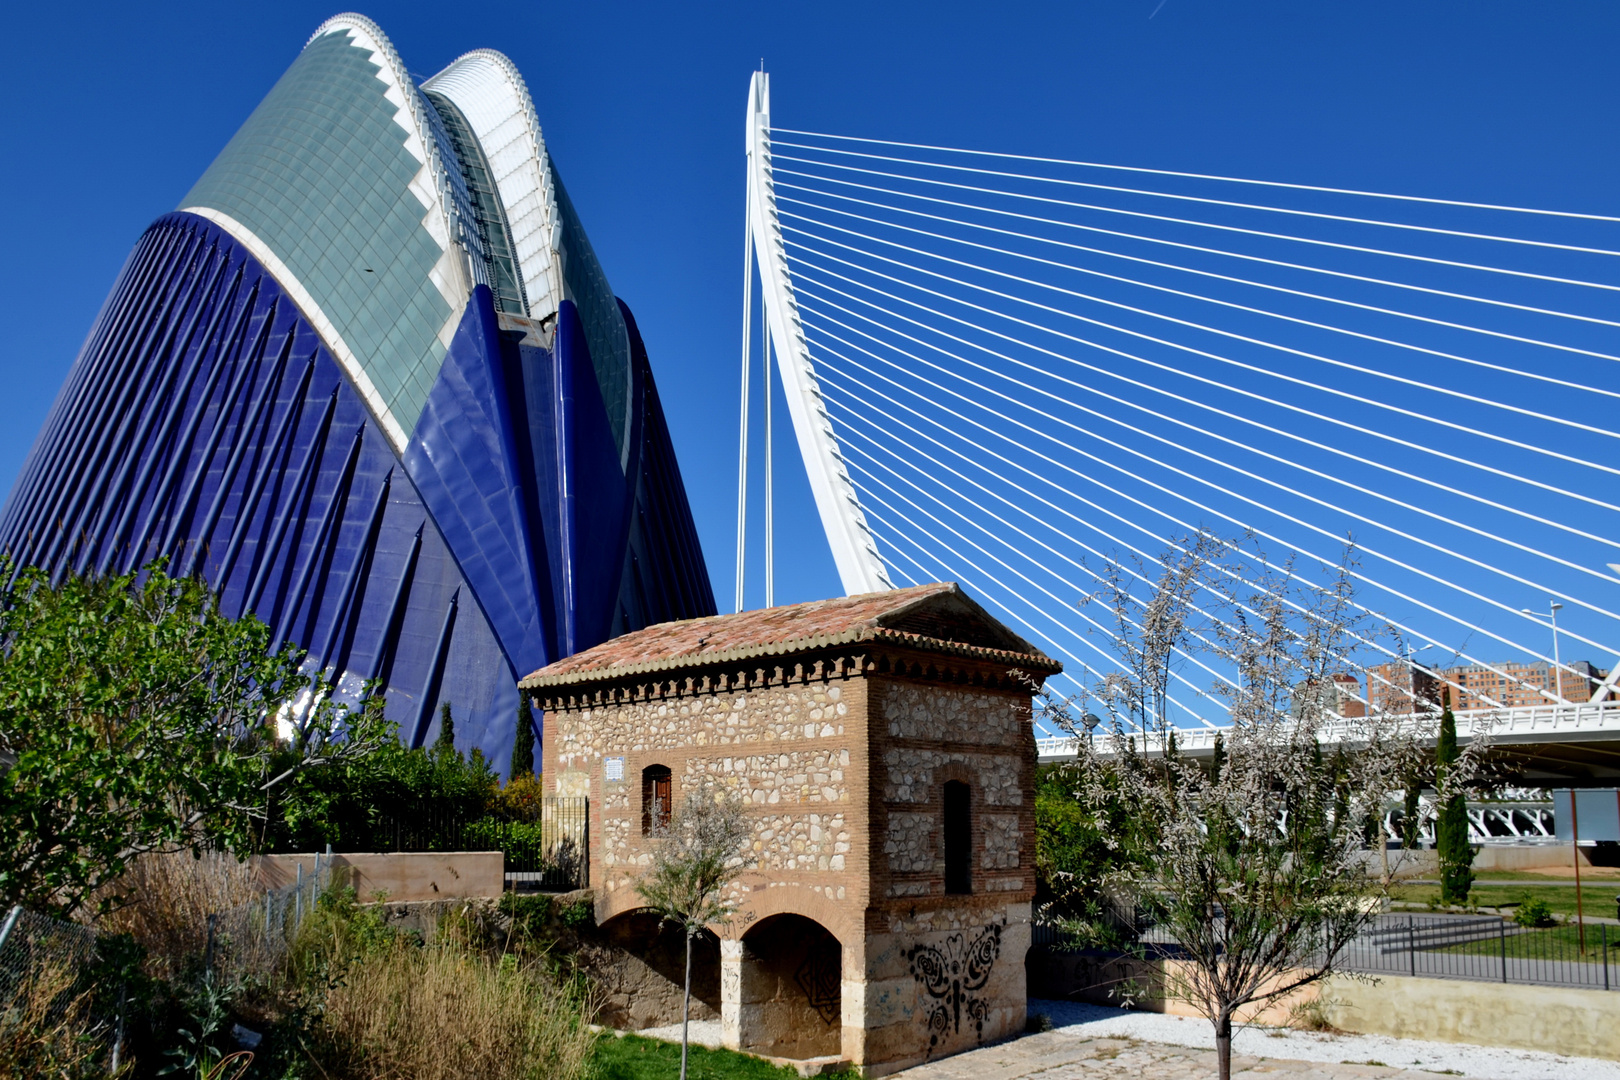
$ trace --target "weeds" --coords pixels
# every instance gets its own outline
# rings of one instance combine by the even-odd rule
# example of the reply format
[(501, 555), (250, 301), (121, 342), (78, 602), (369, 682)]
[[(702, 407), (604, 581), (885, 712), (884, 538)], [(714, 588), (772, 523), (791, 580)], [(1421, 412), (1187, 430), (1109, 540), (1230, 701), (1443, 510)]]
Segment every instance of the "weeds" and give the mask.
[(102, 1063), (110, 1042), (108, 1029), (94, 1020), (91, 1008), (91, 991), (83, 986), (74, 971), (60, 965), (45, 965), (24, 979), (0, 1005), (0, 1080), (35, 1080), (46, 1077), (56, 1080), (87, 1080), (106, 1076), (110, 1072)]
[(330, 1052), (323, 1064), (333, 1076), (372, 1077), (411, 1077), (417, 1080), (522, 1080), (541, 1075), (567, 1080), (585, 1076), (595, 1038), (588, 1025), (586, 1002), (565, 989), (540, 967), (481, 956), (448, 939), (423, 947), (401, 939), (379, 948), (348, 968), (346, 978), (327, 993), (322, 1027)]

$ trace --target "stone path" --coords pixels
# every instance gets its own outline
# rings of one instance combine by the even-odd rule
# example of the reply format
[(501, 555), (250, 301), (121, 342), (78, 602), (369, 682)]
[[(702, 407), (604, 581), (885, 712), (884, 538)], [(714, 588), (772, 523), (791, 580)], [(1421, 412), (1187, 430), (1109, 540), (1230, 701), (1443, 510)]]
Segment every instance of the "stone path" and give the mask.
[[(896, 1080), (1090, 1080), (1206, 1080), (1217, 1075), (1215, 1052), (1127, 1039), (1078, 1037), (1061, 1031), (1052, 1031), (973, 1051), (895, 1074)], [(1419, 1078), (1435, 1080), (1437, 1074), (1378, 1065), (1325, 1063), (1250, 1057), (1234, 1053), (1231, 1075), (1251, 1080), (1261, 1077), (1308, 1077), (1335, 1080), (1357, 1078)]]

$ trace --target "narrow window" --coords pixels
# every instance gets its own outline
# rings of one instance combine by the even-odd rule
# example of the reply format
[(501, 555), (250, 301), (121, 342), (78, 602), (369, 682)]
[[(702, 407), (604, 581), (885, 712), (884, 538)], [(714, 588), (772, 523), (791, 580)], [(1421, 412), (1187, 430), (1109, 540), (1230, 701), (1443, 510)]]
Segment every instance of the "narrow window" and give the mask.
[(950, 894), (969, 894), (971, 890), (970, 870), (971, 830), (970, 786), (962, 781), (949, 781), (944, 784), (943, 823), (945, 858), (945, 893)]
[(650, 835), (668, 826), (672, 812), (672, 772), (667, 766), (651, 765), (644, 769), (642, 775), (642, 835)]

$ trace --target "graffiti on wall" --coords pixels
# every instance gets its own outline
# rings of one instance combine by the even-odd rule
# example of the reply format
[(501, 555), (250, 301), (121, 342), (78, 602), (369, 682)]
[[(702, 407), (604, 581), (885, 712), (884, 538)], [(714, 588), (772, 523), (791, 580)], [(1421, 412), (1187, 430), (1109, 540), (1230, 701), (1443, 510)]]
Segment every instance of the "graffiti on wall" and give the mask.
[(979, 1038), (983, 1038), (983, 1026), (991, 1004), (977, 994), (987, 983), (1000, 951), (1001, 925), (988, 925), (969, 944), (969, 932), (953, 934), (938, 946), (917, 944), (904, 953), (910, 964), (911, 974), (931, 1000), (925, 1003), (925, 1020), (930, 1036), (930, 1049), (935, 1048), (945, 1036), (962, 1033), (964, 1018)]

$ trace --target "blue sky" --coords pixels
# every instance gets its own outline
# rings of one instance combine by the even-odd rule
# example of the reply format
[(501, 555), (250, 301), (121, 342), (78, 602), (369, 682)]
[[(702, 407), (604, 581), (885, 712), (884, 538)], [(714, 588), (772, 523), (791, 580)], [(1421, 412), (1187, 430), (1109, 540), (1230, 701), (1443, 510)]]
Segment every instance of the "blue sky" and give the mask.
[[(808, 130), (1541, 207), (1617, 214), (1620, 7), (1599, 3), (1195, 3), (1179, 0), (1052, 4), (503, 4), (374, 3), (359, 9), (382, 24), (413, 71), (427, 76), (467, 49), (492, 46), (509, 54), (528, 79), (546, 136), (616, 291), (632, 305), (647, 340), (721, 606), (732, 596), (744, 108), (748, 74), (763, 58), (772, 75), (775, 122)], [(9, 216), (0, 263), (1, 486), (9, 487), (97, 309), (142, 228), (174, 206), (334, 6), (289, 2), (261, 5), (19, 5), (6, 10), (0, 40), (8, 151), (0, 185)], [(840, 592), (784, 418), (778, 429), (778, 603)], [(761, 602), (756, 562), (748, 602)]]

